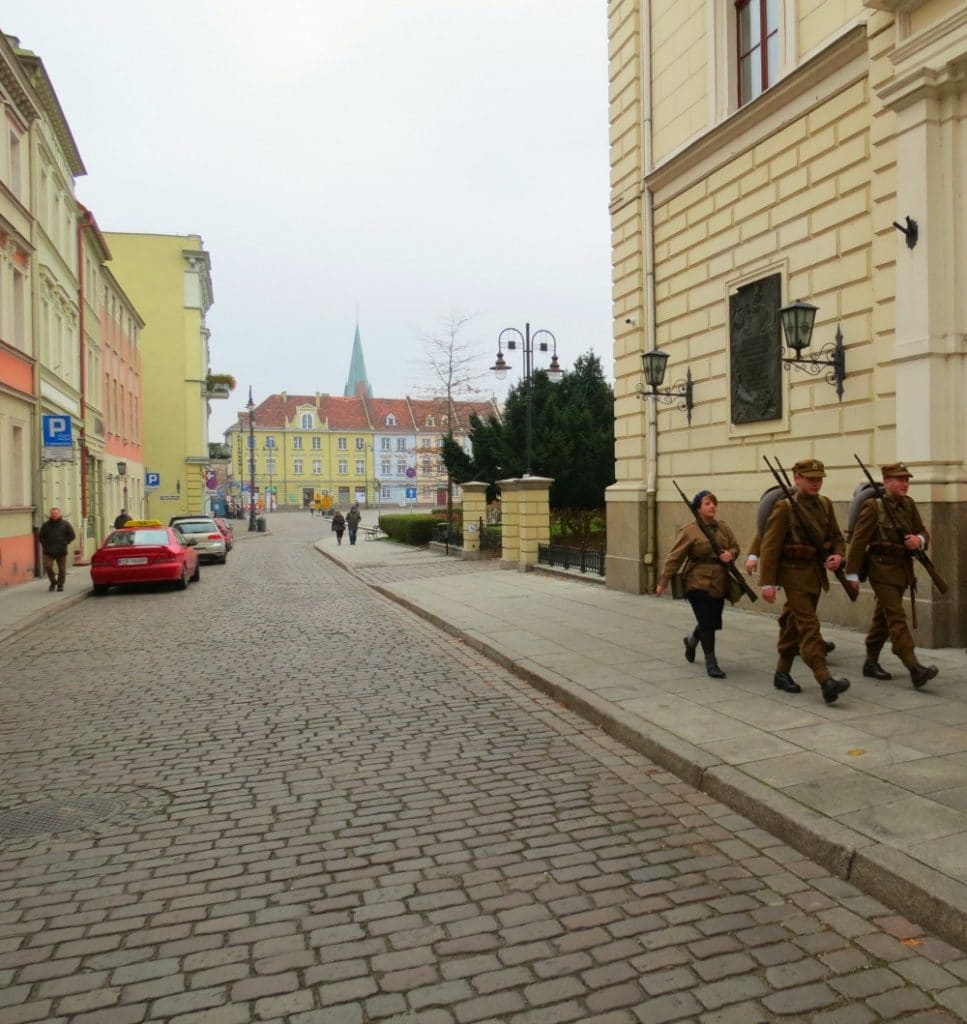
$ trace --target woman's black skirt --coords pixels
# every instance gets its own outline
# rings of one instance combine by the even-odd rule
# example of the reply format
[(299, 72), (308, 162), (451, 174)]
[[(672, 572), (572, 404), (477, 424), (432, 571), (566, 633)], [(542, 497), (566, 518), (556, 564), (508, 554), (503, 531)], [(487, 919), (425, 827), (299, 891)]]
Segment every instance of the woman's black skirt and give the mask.
[(700, 590), (689, 590), (685, 596), (691, 605), (700, 631), (722, 630), (722, 614), (725, 598), (713, 598), (707, 592)]

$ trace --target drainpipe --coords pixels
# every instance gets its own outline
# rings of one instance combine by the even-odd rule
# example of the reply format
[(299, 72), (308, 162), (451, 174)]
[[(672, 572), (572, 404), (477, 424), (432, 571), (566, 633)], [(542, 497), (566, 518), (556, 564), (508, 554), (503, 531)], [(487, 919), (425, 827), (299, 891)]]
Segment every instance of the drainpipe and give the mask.
[(86, 417), (87, 413), (86, 392), (86, 346), (85, 331), (84, 256), (83, 233), (86, 228), (93, 227), (92, 214), (81, 205), (83, 212), (77, 220), (77, 266), (79, 310), (80, 397), (80, 444), (81, 466), (81, 512), (84, 525), (81, 530), (78, 547), (75, 551), (74, 563), (79, 564), (83, 562), (86, 543), (89, 508), (87, 483), (88, 479), (88, 449), (86, 443)]
[[(653, 400), (644, 402), (647, 422), (646, 534), (645, 571), (646, 592), (653, 592), (657, 583), (657, 537), (658, 517), (657, 494), (657, 461), (658, 455), (657, 432), (657, 403)], [(643, 184), (643, 218), (645, 274), (644, 300), (645, 314), (645, 333), (643, 351), (653, 351), (656, 347), (656, 338), (653, 195), (648, 185)], [(652, 99), (650, 58), (651, 50), (651, 0), (641, 0), (642, 127), (643, 178), (647, 179), (653, 167), (652, 139)]]

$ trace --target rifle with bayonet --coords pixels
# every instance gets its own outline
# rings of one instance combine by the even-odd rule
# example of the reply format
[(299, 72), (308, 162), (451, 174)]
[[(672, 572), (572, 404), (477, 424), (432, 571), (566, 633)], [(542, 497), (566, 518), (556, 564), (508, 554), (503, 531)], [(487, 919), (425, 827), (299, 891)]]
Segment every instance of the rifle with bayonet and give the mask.
[[(947, 583), (940, 575), (931, 560), (921, 548), (907, 549), (912, 557), (916, 559), (923, 567), (941, 594), (946, 594), (949, 588)], [(904, 530), (895, 515), (890, 503), (884, 500), (883, 507), (900, 542), (904, 543), (908, 531)], [(875, 481), (869, 470), (854, 452), (854, 457), (867, 479), (874, 489), (874, 493), (881, 498), (885, 497), (883, 485)]]
[[(788, 502), (793, 515), (809, 545), (814, 548), (817, 559), (821, 568), (825, 568), (825, 562), (829, 556), (825, 548), (823, 538), (819, 537), (814, 525), (799, 506), (797, 497), (793, 493), (789, 485), (787, 473), (777, 458), (775, 468), (767, 456), (762, 456)], [(858, 596), (857, 592), (847, 579), (841, 564), (839, 569), (833, 571), (835, 577), (839, 581), (851, 602), (855, 602)]]
[[(723, 549), (716, 540), (712, 532), (703, 521), (697, 509), (693, 508), (691, 503), (674, 479), (673, 483), (681, 497), (692, 513), (696, 523), (708, 541), (714, 553), (718, 558), (722, 553)], [(753, 602), (757, 600), (758, 596), (747, 583), (735, 565), (733, 560), (727, 563), (721, 563), (724, 567), (728, 576), (740, 587), (744, 595), (748, 597)]]

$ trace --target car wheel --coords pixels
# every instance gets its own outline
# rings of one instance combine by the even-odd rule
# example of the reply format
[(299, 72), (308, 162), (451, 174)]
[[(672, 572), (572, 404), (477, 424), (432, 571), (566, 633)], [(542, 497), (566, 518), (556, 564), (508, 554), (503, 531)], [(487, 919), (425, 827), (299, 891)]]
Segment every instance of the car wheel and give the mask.
[(200, 562), (198, 562), (195, 569), (194, 573), (190, 577), (190, 582), (198, 582), (200, 579)]
[(217, 559), (218, 563), (223, 565), (226, 564), (227, 560), (227, 554)]
[(109, 585), (105, 584), (93, 584), (93, 593), (97, 596), (104, 596), (108, 593), (109, 589)]
[(187, 566), (185, 566), (182, 571), (180, 578), (176, 581), (175, 585), (176, 589), (181, 590), (187, 589), (189, 577)]

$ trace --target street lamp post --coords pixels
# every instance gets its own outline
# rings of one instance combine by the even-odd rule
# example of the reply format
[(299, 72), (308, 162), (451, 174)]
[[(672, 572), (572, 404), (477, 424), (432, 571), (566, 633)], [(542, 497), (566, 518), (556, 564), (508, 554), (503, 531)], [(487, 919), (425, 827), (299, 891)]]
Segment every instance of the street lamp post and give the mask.
[(249, 532), (257, 531), (255, 500), (255, 464), (254, 407), (251, 385), (247, 405), (249, 424), (249, 463), (250, 485), (250, 501)]
[(546, 373), (552, 383), (558, 382), (563, 375), (556, 351), (556, 338), (550, 330), (540, 329), (531, 334), (530, 323), (525, 323), (524, 334), (515, 328), (504, 328), (498, 336), (498, 351), (495, 363), (491, 368), (498, 379), (504, 379), (511, 366), (505, 361), (503, 352), (504, 344), (509, 351), (516, 350), (519, 340), (523, 349), (526, 422), (525, 477), (531, 477), (532, 455), (533, 383), (535, 341), (539, 352), (547, 352), (550, 348), (548, 342), (542, 339), (544, 335), (550, 339), (551, 361)]

